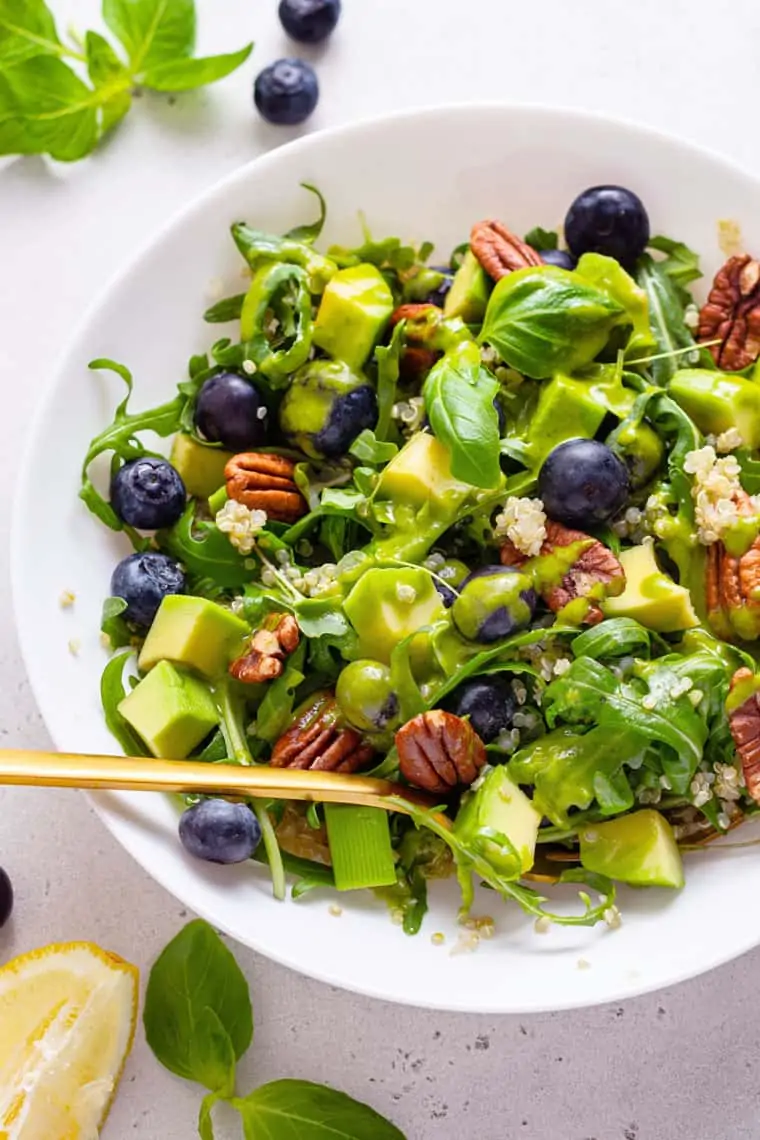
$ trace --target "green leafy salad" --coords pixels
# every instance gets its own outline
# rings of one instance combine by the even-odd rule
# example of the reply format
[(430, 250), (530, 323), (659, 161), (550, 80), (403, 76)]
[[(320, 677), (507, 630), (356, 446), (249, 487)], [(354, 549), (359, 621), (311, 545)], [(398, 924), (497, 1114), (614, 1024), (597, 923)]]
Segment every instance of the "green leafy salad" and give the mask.
[[(116, 566), (102, 619), (111, 655), (103, 674), (102, 697), (108, 727), (128, 754), (380, 776), (399, 786), (389, 808), (196, 798), (184, 801), (178, 835), (190, 855), (224, 864), (253, 859), (268, 865), (277, 899), (323, 889), (378, 891), (408, 935), (423, 924), (429, 880), (456, 875), (463, 895), (461, 917), (477, 939), (489, 926), (469, 915), (478, 881), (533, 916), (539, 931), (550, 923), (617, 926), (616, 883), (676, 889), (684, 885), (682, 849), (702, 847), (756, 811), (760, 793), (760, 708), (754, 658), (760, 627), (760, 380), (747, 312), (747, 274), (760, 267), (746, 255), (727, 261), (701, 311), (688, 290), (700, 274), (697, 255), (677, 240), (651, 236), (646, 208), (631, 190), (609, 186), (587, 189), (571, 204), (562, 234), (538, 228), (520, 238), (499, 221), (479, 221), (446, 263), (431, 264), (432, 247), (365, 235), (359, 247), (317, 250), (326, 205), (316, 189), (319, 217), (280, 236), (235, 223), (231, 235), (251, 274), (247, 292), (218, 301), (204, 319), (227, 327), (205, 356), (194, 356), (173, 400), (143, 413), (129, 411), (132, 377), (124, 365), (97, 359), (91, 367), (116, 373), (127, 389), (111, 424), (92, 441), (83, 464), (81, 497), (102, 524), (126, 535), (135, 550)], [(570, 906), (549, 910), (544, 883), (572, 883)], [(107, 495), (97, 488), (102, 456), (111, 464)], [(171, 440), (170, 460), (151, 450), (156, 436)], [(415, 807), (402, 797), (408, 787), (427, 793)]]

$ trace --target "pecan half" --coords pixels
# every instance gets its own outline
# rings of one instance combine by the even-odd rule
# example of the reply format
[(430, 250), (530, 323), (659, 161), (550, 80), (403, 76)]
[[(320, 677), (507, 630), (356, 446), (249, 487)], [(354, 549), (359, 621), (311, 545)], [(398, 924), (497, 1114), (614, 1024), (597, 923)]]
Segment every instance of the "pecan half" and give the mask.
[[(755, 691), (737, 708), (729, 713), (729, 725), (742, 765), (747, 790), (754, 801), (760, 803), (760, 692)], [(731, 682), (732, 691), (739, 683), (754, 678), (749, 668), (740, 668), (733, 676)]]
[(225, 468), (227, 495), (252, 510), (264, 510), (269, 518), (277, 521), (292, 522), (304, 515), (309, 507), (298, 489), (293, 478), (295, 466), (291, 459), (272, 454), (251, 452), (234, 455), (228, 462)]
[(405, 343), (400, 360), (400, 375), (402, 380), (409, 381), (416, 380), (427, 374), (441, 355), (441, 350), (431, 347), (431, 342), (436, 335), (443, 316), (441, 308), (430, 303), (407, 303), (396, 308), (390, 319), (390, 324), (393, 328), (402, 320), (406, 321), (405, 336)]
[[(760, 637), (760, 535), (747, 550), (739, 556), (729, 553), (721, 541), (710, 544), (707, 551), (706, 572), (706, 601), (709, 623), (716, 634), (727, 641), (738, 637), (748, 641)], [(743, 491), (737, 502), (737, 513), (743, 517), (749, 517), (756, 511), (749, 496)]]
[(244, 683), (259, 683), (272, 680), (281, 675), (284, 659), (296, 649), (300, 640), (300, 631), (295, 618), (291, 614), (271, 613), (265, 618), (261, 627), (255, 631), (250, 641), (247, 651), (230, 665), (229, 672), (234, 678)]
[(540, 266), (544, 264), (539, 254), (509, 230), (504, 224), (497, 220), (485, 220), (475, 224), (471, 230), (470, 241), (471, 250), (487, 273), (496, 281), (513, 271), (531, 266)]
[(294, 722), (275, 744), (270, 761), (272, 766), (306, 770), (311, 769), (353, 773), (373, 758), (374, 750), (354, 729), (340, 727), (337, 704), (331, 691), (322, 691), (312, 695), (306, 705), (297, 711)]
[(401, 772), (409, 784), (436, 793), (446, 793), (460, 785), (471, 785), (486, 761), (485, 746), (469, 722), (451, 713), (436, 709), (417, 715), (394, 734)]
[[(625, 589), (625, 574), (622, 566), (612, 551), (599, 541), (582, 532), (570, 529), (559, 523), (547, 519), (546, 526), (546, 537), (538, 557), (554, 556), (559, 549), (582, 543), (576, 559), (563, 573), (559, 581), (551, 581), (545, 584), (538, 580), (542, 598), (555, 614), (576, 598), (589, 598), (588, 607), (582, 623), (590, 625), (599, 624), (604, 615), (596, 597), (618, 596)], [(517, 550), (509, 540), (501, 546), (500, 555), (502, 564), (520, 568), (529, 558)]]
[(721, 343), (713, 345), (709, 349), (717, 364), (724, 370), (741, 370), (754, 362), (760, 354), (760, 263), (746, 254), (730, 258), (716, 275), (707, 301), (699, 313), (698, 339), (702, 341), (720, 339)]

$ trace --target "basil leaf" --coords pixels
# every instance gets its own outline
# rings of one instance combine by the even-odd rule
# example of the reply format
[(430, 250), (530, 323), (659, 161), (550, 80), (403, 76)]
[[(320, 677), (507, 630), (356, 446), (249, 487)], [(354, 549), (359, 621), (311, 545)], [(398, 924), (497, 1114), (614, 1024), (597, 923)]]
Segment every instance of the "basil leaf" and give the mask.
[(180, 91), (192, 89), (215, 82), (225, 77), (242, 65), (249, 57), (253, 48), (253, 42), (238, 51), (207, 57), (174, 60), (151, 67), (144, 72), (141, 81), (143, 86), (158, 91)]
[(311, 244), (319, 239), (324, 226), (327, 214), (327, 209), (325, 200), (319, 189), (308, 183), (301, 183), (302, 188), (317, 196), (320, 214), (313, 223), (307, 223), (294, 227), (286, 232), (284, 237), (299, 242)]
[(246, 294), (243, 293), (221, 300), (205, 311), (203, 318), (207, 323), (226, 323), (240, 319)]
[(194, 0), (103, 0), (102, 14), (107, 25), (125, 47), (133, 73), (137, 75), (156, 66), (176, 59), (190, 57), (195, 46), (196, 17)]
[(100, 127), (103, 134), (115, 127), (130, 109), (132, 101), (131, 82), (131, 75), (107, 40), (95, 31), (88, 31), (85, 39), (88, 73), (91, 80), (103, 99), (100, 111)]
[(57, 56), (66, 54), (66, 50), (59, 40), (53, 15), (42, 0), (3, 0), (0, 10), (0, 61), (4, 68), (45, 53)]
[(241, 1116), (245, 1140), (405, 1140), (404, 1134), (392, 1124), (368, 1106), (332, 1089), (309, 1082), (284, 1079), (262, 1086), (245, 1098), (231, 1101)]
[(604, 291), (623, 307), (632, 327), (632, 333), (626, 347), (626, 356), (630, 359), (635, 355), (648, 351), (655, 347), (655, 341), (650, 328), (648, 301), (646, 294), (620, 264), (612, 258), (596, 253), (585, 253), (578, 262), (576, 272), (591, 284)]
[(251, 1043), (253, 1031), (251, 1004), (247, 983), (233, 955), (210, 926), (201, 919), (188, 924), (165, 948), (152, 967), (146, 990), (143, 1019), (147, 1042), (157, 1059), (171, 1072), (202, 1084), (211, 1091), (230, 1097), (234, 1087), (235, 1061), (243, 1055)]
[(559, 242), (558, 239), (558, 234), (556, 230), (547, 230), (537, 225), (526, 234), (524, 239), (527, 244), (537, 251), (546, 250), (557, 250)]
[(76, 161), (93, 150), (98, 136), (97, 108), (101, 100), (66, 64), (51, 55), (41, 55), (0, 69), (0, 154), (48, 154), (60, 161)]
[(115, 655), (109, 660), (102, 674), (100, 688), (100, 695), (107, 727), (127, 756), (149, 756), (150, 752), (134, 730), (119, 712), (118, 707), (127, 694), (124, 682), (124, 672), (127, 663), (132, 656), (131, 651)]
[(489, 489), (497, 486), (501, 477), (498, 414), (493, 401), (500, 387), (495, 378), (467, 355), (448, 353), (433, 367), (424, 384), (423, 391), (427, 413), (434, 433), (450, 452), (452, 476), (474, 486)]
[(608, 293), (589, 285), (578, 274), (556, 267), (521, 269), (504, 277), (497, 283), (488, 303), (480, 340), (493, 346), (505, 362), (518, 371), (535, 379), (546, 379), (558, 371), (574, 372), (590, 363), (605, 346), (613, 328), (627, 320), (623, 307)]

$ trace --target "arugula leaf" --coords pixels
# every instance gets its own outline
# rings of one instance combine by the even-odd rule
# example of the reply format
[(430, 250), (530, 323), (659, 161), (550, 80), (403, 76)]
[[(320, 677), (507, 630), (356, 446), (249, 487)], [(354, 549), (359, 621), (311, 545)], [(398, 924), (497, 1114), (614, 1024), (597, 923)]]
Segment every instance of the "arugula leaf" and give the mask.
[(253, 577), (253, 569), (245, 563), (250, 561), (238, 553), (226, 536), (212, 523), (195, 520), (195, 506), (191, 500), (179, 521), (171, 528), (157, 532), (156, 541), (159, 548), (181, 562), (192, 575), (200, 579), (210, 578), (217, 586), (232, 588), (244, 585)]
[(398, 453), (398, 447), (395, 443), (381, 441), (372, 429), (366, 428), (359, 434), (349, 448), (349, 453), (365, 464), (382, 465), (390, 461)]
[(126, 49), (133, 73), (140, 74), (150, 68), (174, 59), (191, 57), (195, 45), (196, 17), (194, 0), (103, 0), (103, 19)]
[(104, 601), (101, 622), (101, 630), (109, 639), (112, 648), (119, 648), (131, 644), (134, 636), (122, 614), (127, 610), (127, 603), (122, 597), (109, 597)]
[(249, 1048), (253, 1033), (251, 1002), (247, 983), (233, 955), (210, 926), (201, 919), (188, 924), (165, 948), (152, 967), (146, 991), (143, 1018), (147, 1042), (157, 1059), (173, 1073), (204, 1085), (211, 1091), (230, 1097), (234, 1089), (235, 1062)]
[(690, 329), (685, 325), (683, 301), (674, 282), (662, 263), (656, 261), (646, 253), (637, 260), (636, 280), (647, 295), (649, 306), (649, 319), (659, 358), (653, 359), (649, 365), (654, 382), (661, 387), (665, 387), (678, 369), (686, 363), (694, 363), (689, 355), (684, 356), (682, 350), (693, 348), (700, 365), (714, 368), (715, 364), (707, 350), (699, 350)]
[(240, 319), (246, 294), (242, 293), (221, 300), (206, 310), (203, 316), (204, 321), (211, 323), (226, 323)]
[(106, 39), (95, 31), (87, 31), (85, 45), (89, 77), (103, 97), (100, 113), (100, 126), (103, 134), (115, 127), (130, 109), (132, 101), (131, 75)]
[(303, 672), (306, 644), (303, 640), (296, 650), (290, 657), (283, 673), (268, 686), (264, 697), (257, 711), (254, 730), (255, 736), (272, 744), (282, 735), (290, 721), (295, 700), (296, 690), (306, 677)]
[(652, 639), (657, 636), (633, 619), (623, 617), (608, 619), (596, 626), (589, 627), (572, 640), (571, 647), (575, 658), (586, 656), (597, 660), (631, 655), (639, 657), (649, 657)]
[(377, 365), (377, 386), (378, 418), (375, 430), (376, 439), (382, 441), (387, 439), (392, 423), (392, 411), (396, 398), (396, 392), (400, 374), (400, 359), (404, 334), (404, 321), (395, 326), (390, 343), (387, 347), (379, 345), (374, 352)]
[(426, 703), (419, 686), (413, 675), (410, 658), (411, 644), (418, 635), (413, 634), (405, 638), (394, 647), (391, 653), (390, 668), (392, 688), (398, 698), (401, 720), (405, 723), (426, 710)]
[(426, 408), (434, 434), (447, 447), (451, 456), (451, 471), (454, 477), (477, 487), (489, 489), (497, 487), (501, 476), (498, 414), (493, 402), (499, 388), (498, 381), (480, 366), (479, 354), (475, 360), (466, 350), (457, 354), (448, 353), (432, 368), (422, 389)]
[(659, 266), (671, 279), (679, 289), (684, 291), (682, 298), (687, 304), (691, 299), (690, 295), (685, 292), (687, 286), (702, 277), (699, 255), (693, 251), (685, 244), (660, 235), (651, 238), (648, 244), (649, 248), (665, 254), (664, 258), (658, 262)]
[(319, 189), (312, 185), (304, 182), (300, 186), (317, 197), (320, 214), (314, 222), (302, 224), (292, 228), (285, 233), (284, 237), (298, 242), (311, 244), (318, 240), (322, 232), (327, 216), (327, 208), (325, 200)]
[(556, 230), (547, 230), (537, 225), (525, 235), (524, 241), (530, 246), (537, 251), (546, 250), (557, 250), (559, 243), (558, 234)]
[(231, 1102), (240, 1114), (246, 1140), (406, 1140), (402, 1132), (368, 1106), (330, 1088), (304, 1081), (283, 1079), (262, 1086), (245, 1098), (236, 1098)]
[(174, 60), (152, 67), (145, 71), (142, 77), (142, 85), (156, 91), (180, 91), (192, 89), (215, 82), (229, 75), (247, 60), (253, 49), (254, 43), (250, 43), (238, 51), (209, 57)]
[(127, 662), (132, 656), (131, 651), (113, 656), (106, 665), (101, 678), (100, 695), (107, 727), (127, 756), (149, 756), (150, 752), (135, 731), (119, 712), (118, 706), (128, 693), (124, 683), (124, 673)]
[(0, 62), (4, 68), (42, 54), (58, 56), (73, 54), (61, 42), (58, 36), (53, 15), (42, 0), (3, 0), (0, 10)]

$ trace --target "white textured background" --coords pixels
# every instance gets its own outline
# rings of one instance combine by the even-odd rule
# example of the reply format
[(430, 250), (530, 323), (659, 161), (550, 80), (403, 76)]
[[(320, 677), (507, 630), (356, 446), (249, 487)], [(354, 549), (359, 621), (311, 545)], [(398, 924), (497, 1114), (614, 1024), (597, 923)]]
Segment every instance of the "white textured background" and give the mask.
[[(760, 1000), (756, 997), (760, 952), (687, 985), (617, 1007), (527, 1019), (470, 1017), (398, 1009), (313, 983), (238, 948), (238, 956), (251, 982), (257, 1018), (256, 1041), (242, 1072), (241, 1085), (287, 1076), (326, 1081), (370, 1102), (417, 1140), (757, 1140), (760, 1135)], [(635, 119), (709, 146), (760, 172), (757, 121), (760, 10), (754, 0), (731, 0), (721, 14), (705, 0), (538, 0), (344, 0), (345, 15), (332, 43), (315, 51), (323, 95), (309, 130), (412, 105), (496, 99), (575, 106)], [(68, 170), (38, 160), (0, 161), (0, 478), (0, 523), (5, 548), (11, 494), (25, 426), (74, 323), (126, 257), (189, 199), (235, 167), (299, 132), (266, 126), (251, 110), (252, 74), (277, 56), (295, 54), (276, 22), (276, 0), (199, 0), (201, 51), (231, 50), (252, 37), (258, 42), (252, 62), (220, 86), (179, 100), (143, 97), (110, 143), (94, 158)], [(78, 793), (0, 792), (0, 857), (18, 890), (15, 918), (0, 935), (0, 961), (50, 940), (91, 938), (145, 968), (188, 916), (115, 845)], [(139, 1036), (103, 1140), (187, 1140), (194, 1135), (199, 1093), (159, 1069)], [(43, 748), (47, 740), (26, 683), (14, 638), (5, 560), (0, 568), (0, 734), (3, 743)], [(96, 0), (52, 0), (60, 25), (99, 26)], [(40, 479), (56, 478), (41, 455)], [(231, 1140), (239, 1133), (219, 1127), (219, 1140)]]

